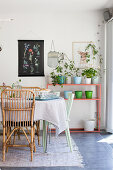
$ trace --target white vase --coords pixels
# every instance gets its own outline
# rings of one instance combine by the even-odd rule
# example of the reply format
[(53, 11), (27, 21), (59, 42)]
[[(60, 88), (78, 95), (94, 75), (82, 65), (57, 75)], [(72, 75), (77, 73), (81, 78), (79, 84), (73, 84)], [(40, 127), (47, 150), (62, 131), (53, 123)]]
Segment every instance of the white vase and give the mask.
[(99, 82), (99, 77), (92, 77), (92, 84), (98, 84)]
[(66, 84), (71, 84), (71, 76), (70, 76), (66, 78)]
[(93, 119), (91, 119), (84, 122), (84, 131), (94, 131), (95, 124), (95, 120)]
[(48, 84), (52, 84), (52, 79), (48, 74), (48, 76), (47, 80)]
[(86, 78), (85, 81), (86, 84), (91, 84), (91, 78)]

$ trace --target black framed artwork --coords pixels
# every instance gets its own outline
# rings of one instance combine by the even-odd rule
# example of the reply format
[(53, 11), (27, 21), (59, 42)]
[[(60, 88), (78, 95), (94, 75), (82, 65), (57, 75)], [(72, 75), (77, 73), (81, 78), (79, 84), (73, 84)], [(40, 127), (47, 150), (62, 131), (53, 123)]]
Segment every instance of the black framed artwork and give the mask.
[(44, 76), (44, 40), (18, 40), (18, 76)]

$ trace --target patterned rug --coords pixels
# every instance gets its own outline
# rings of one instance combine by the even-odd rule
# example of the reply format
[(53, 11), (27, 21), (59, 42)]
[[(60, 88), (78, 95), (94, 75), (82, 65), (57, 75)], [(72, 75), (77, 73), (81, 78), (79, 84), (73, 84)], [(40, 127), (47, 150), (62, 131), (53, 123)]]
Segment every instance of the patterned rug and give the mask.
[[(30, 158), (30, 149), (28, 148), (10, 148), (8, 149), (8, 153), (6, 153), (6, 161), (4, 162), (2, 162), (2, 136), (0, 136), (0, 167), (43, 167), (62, 166), (71, 166), (84, 167), (83, 160), (83, 159), (77, 147), (75, 142), (72, 139), (73, 148), (73, 152), (70, 152), (70, 150), (68, 146), (67, 147), (67, 143), (65, 135), (61, 135), (56, 138), (57, 137), (53, 136), (51, 138), (51, 143), (48, 142), (48, 146), (47, 153), (44, 153), (43, 151), (43, 147), (37, 145), (37, 137), (35, 142), (36, 144), (36, 153), (33, 153), (33, 160), (31, 163)], [(16, 144), (26, 144), (27, 142), (24, 136), (21, 136), (21, 139), (19, 140), (18, 141), (16, 137)], [(42, 136), (41, 139), (42, 141)]]

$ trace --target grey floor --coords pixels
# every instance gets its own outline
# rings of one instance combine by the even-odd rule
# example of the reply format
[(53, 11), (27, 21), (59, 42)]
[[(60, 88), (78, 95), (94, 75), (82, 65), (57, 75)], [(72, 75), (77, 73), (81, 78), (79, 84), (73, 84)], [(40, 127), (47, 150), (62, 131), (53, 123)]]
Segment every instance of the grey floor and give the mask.
[(101, 135), (97, 133), (75, 133), (70, 135), (72, 136), (72, 137), (75, 141), (84, 160), (85, 166), (84, 168), (72, 167), (50, 167), (32, 168), (3, 168), (2, 166), (1, 170), (38, 170), (113, 170), (113, 135), (105, 133), (101, 133)]

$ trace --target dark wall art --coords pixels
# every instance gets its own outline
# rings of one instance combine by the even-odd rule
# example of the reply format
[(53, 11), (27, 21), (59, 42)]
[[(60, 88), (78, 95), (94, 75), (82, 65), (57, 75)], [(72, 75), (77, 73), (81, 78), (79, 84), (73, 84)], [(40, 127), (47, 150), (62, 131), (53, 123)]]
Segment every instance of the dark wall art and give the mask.
[(18, 40), (18, 76), (44, 76), (44, 40)]

